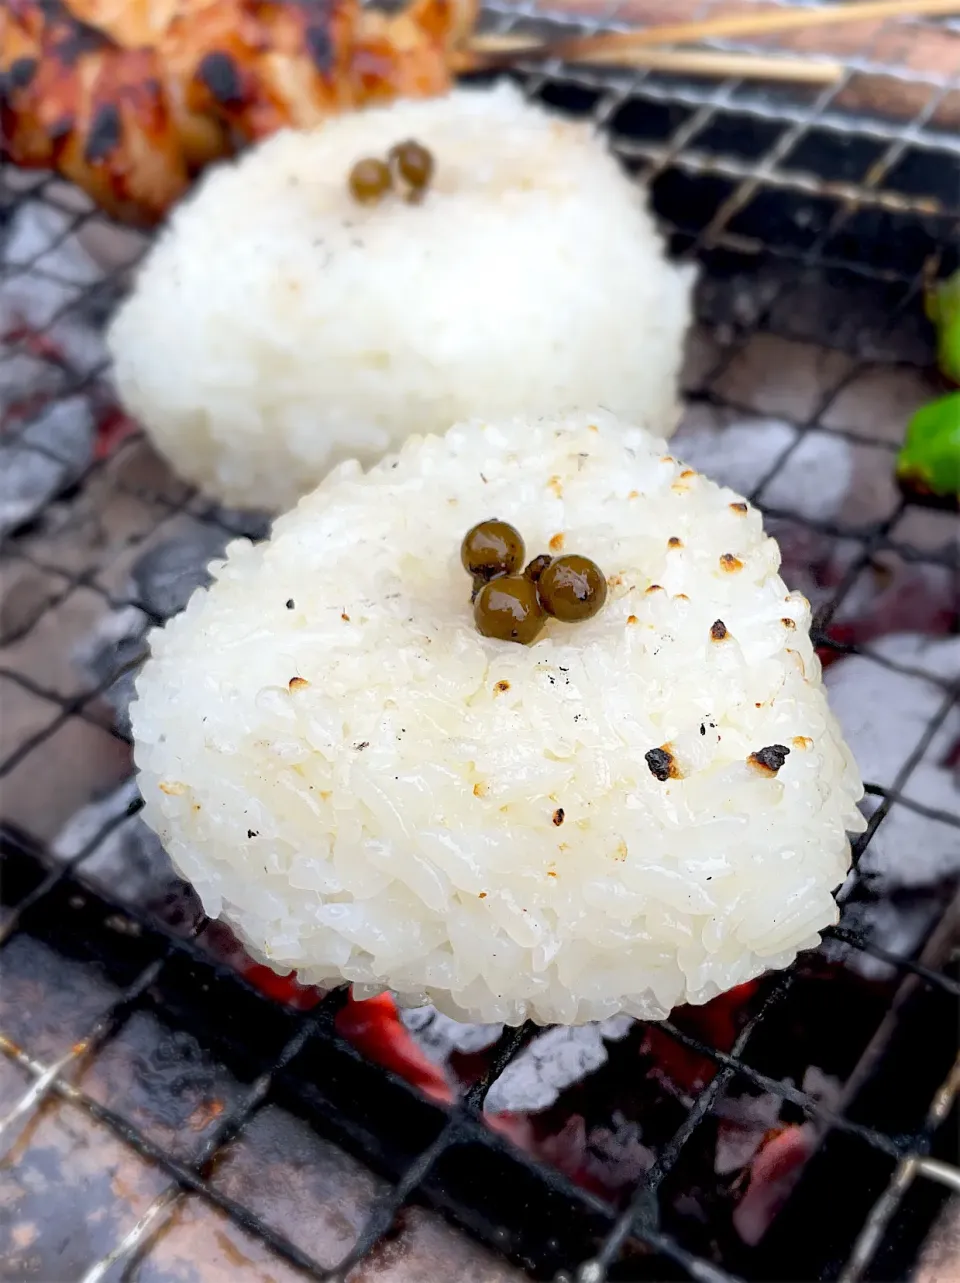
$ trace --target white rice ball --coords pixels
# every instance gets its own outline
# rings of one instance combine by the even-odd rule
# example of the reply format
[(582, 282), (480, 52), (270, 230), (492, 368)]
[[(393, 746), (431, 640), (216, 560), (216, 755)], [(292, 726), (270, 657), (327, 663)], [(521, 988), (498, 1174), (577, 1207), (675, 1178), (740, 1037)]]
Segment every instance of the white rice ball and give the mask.
[[(459, 425), (442, 437), (414, 438), (367, 473), (345, 463), (278, 523), (266, 544), (234, 542), (214, 578), (154, 639), (132, 712), (145, 815), (212, 915), (224, 914), (258, 958), (309, 983), (390, 987), (406, 1003), (431, 1002), (450, 1017), (481, 1022), (586, 1022), (621, 1012), (657, 1019), (681, 1002), (699, 1003), (770, 968), (785, 967), (838, 917), (832, 893), (849, 869), (848, 831), (862, 831), (860, 778), (826, 701), (808, 631), (810, 606), (778, 577), (779, 552), (754, 509), (667, 455), (665, 441), (607, 416)], [(476, 630), (458, 548), (469, 526), (492, 515), (514, 523), (525, 537), (528, 555), (561, 547), (593, 558), (609, 578), (607, 603), (593, 619), (573, 626), (552, 621), (532, 647), (482, 638)]]
[[(539, 414), (601, 404), (627, 419), (672, 429), (694, 270), (670, 265), (646, 206), (646, 196), (588, 128), (528, 104), (514, 86), (502, 85), (340, 116), (313, 132), (285, 132), (210, 174), (153, 248), (108, 335), (117, 386), (125, 408), (142, 422), (179, 473), (228, 504), (274, 510), (285, 509), (346, 457), (370, 465), (412, 433), (442, 432), (458, 418)], [(411, 137), (429, 147), (436, 160), (435, 180), (422, 204), (409, 204), (396, 193), (377, 206), (359, 207), (348, 194), (347, 177), (355, 162)]]

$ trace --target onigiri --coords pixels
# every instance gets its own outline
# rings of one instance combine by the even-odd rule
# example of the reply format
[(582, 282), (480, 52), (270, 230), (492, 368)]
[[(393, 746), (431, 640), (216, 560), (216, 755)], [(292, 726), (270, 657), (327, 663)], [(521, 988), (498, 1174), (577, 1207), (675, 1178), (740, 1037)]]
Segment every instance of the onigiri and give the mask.
[[(750, 504), (673, 459), (663, 438), (602, 414), (461, 424), (443, 436), (415, 437), (369, 470), (344, 462), (277, 524), (268, 543), (236, 540), (182, 614), (155, 633), (131, 713), (146, 816), (211, 916), (223, 915), (258, 959), (307, 983), (393, 990), (403, 1004), (431, 1003), (453, 1018), (484, 1023), (582, 1023), (619, 1013), (661, 1019), (678, 1003), (700, 1003), (769, 969), (785, 967), (838, 917), (833, 893), (849, 871), (849, 832), (861, 831), (859, 773), (827, 703), (809, 633), (810, 605), (778, 576), (779, 550)], [(603, 608), (582, 623), (549, 621), (532, 645), (481, 636), (459, 550), (468, 528), (494, 516), (517, 527), (531, 555), (581, 554), (603, 569), (608, 586)]]
[[(539, 414), (601, 404), (628, 420), (671, 431), (677, 417), (677, 384), (695, 269), (670, 263), (646, 205), (647, 197), (589, 128), (527, 103), (516, 86), (503, 84), (339, 116), (312, 132), (285, 131), (208, 175), (152, 249), (108, 334), (119, 398), (181, 475), (228, 505), (280, 511), (312, 488), (336, 462), (355, 457), (368, 466), (413, 433), (442, 432), (457, 419)], [(347, 180), (361, 159), (382, 157), (407, 138), (428, 148), (434, 173), (422, 199), (411, 203), (394, 191), (375, 204), (357, 204)]]

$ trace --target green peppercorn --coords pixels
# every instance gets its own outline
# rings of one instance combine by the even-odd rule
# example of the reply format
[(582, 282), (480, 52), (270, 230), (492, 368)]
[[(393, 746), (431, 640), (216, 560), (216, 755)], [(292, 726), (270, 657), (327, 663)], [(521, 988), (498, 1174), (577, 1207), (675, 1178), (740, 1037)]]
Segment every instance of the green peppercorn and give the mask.
[(606, 598), (607, 588), (605, 578), (596, 564), (587, 558), (574, 554), (557, 557), (542, 572), (536, 586), (541, 603), (545, 611), (562, 622), (569, 623), (579, 622), (593, 617), (602, 607)]
[(529, 562), (523, 571), (524, 575), (535, 583), (538, 582), (544, 570), (550, 565), (552, 558), (546, 554), (540, 554)]
[(518, 531), (508, 523), (495, 519), (479, 522), (464, 537), (461, 547), (461, 560), (464, 567), (475, 579), (488, 580), (494, 576), (511, 573), (518, 570), (523, 562), (525, 554), (524, 542)]
[(434, 171), (434, 158), (428, 150), (416, 141), (408, 140), (393, 147), (390, 152), (390, 158), (395, 164), (401, 178), (415, 193), (421, 193), (428, 187)]
[(536, 640), (545, 622), (544, 611), (538, 598), (536, 584), (519, 573), (497, 576), (482, 587), (474, 602), (474, 615), (477, 628), (482, 635), (500, 640), (528, 644)]
[(351, 194), (359, 204), (374, 204), (379, 202), (390, 189), (392, 185), (391, 173), (387, 164), (376, 158), (364, 158), (357, 162), (350, 172), (348, 183)]

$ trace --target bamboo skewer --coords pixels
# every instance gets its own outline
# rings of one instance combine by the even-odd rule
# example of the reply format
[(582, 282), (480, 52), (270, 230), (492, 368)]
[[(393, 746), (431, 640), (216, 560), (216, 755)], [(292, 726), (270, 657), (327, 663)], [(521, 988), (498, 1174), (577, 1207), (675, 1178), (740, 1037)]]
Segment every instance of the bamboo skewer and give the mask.
[[(773, 80), (820, 85), (834, 84), (843, 73), (843, 64), (833, 60), (723, 53), (709, 50), (640, 48), (641, 49), (599, 51), (588, 58), (593, 65), (610, 65), (718, 78)], [(490, 65), (489, 54), (515, 59), (529, 49), (529, 42), (521, 37), (478, 37), (466, 52), (454, 55), (452, 68), (459, 73), (477, 70)]]
[[(847, 3), (815, 8), (794, 8), (754, 14), (746, 12), (697, 21), (653, 26), (636, 30), (570, 38), (553, 42), (528, 41), (511, 49), (486, 53), (487, 65), (518, 56), (554, 57), (570, 61), (596, 61), (600, 54), (605, 63), (646, 47), (685, 44), (707, 39), (740, 36), (752, 37), (831, 24), (882, 20), (907, 16), (960, 15), (960, 0), (851, 0)], [(471, 41), (471, 49), (480, 54), (483, 36)]]

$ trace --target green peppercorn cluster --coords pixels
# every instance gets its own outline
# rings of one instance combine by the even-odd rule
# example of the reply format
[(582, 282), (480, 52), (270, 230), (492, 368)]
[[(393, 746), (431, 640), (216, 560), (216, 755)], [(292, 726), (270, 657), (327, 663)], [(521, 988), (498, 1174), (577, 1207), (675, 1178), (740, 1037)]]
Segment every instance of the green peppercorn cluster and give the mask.
[(379, 203), (396, 185), (409, 201), (420, 201), (428, 188), (434, 172), (435, 163), (431, 152), (414, 140), (408, 140), (392, 147), (386, 160), (370, 157), (359, 160), (351, 169), (348, 179), (348, 188), (356, 203), (370, 205)]
[(485, 636), (526, 645), (535, 641), (549, 616), (566, 623), (580, 622), (596, 615), (605, 603), (607, 587), (604, 575), (592, 560), (575, 554), (567, 554), (554, 558), (544, 554), (536, 556), (522, 569), (526, 555), (524, 542), (518, 531), (506, 522), (493, 519), (477, 523), (464, 537), (461, 547), (461, 562), (473, 579), (474, 618), (478, 631)]

